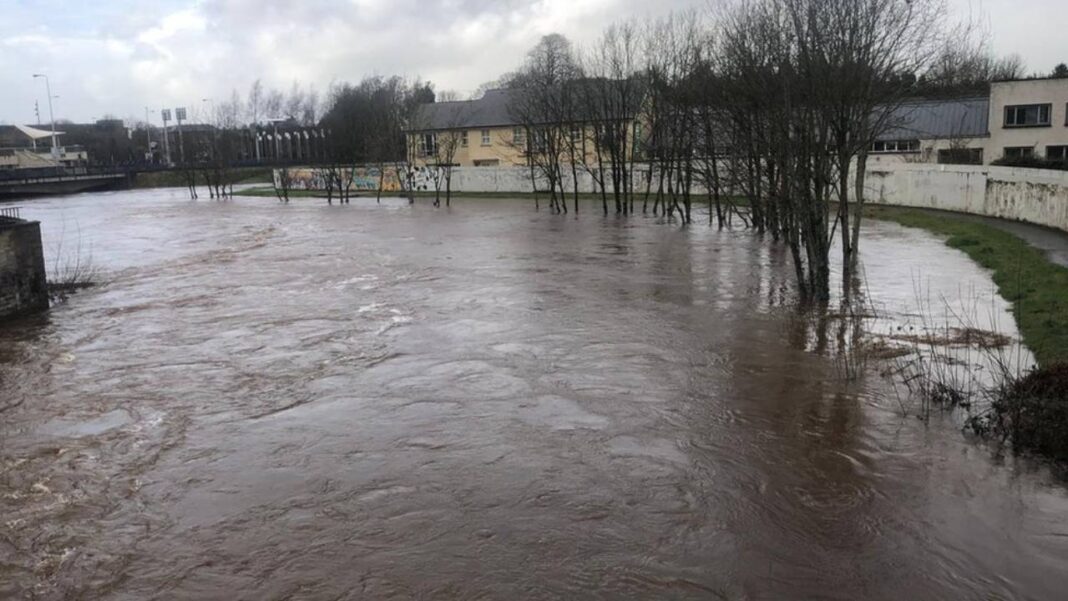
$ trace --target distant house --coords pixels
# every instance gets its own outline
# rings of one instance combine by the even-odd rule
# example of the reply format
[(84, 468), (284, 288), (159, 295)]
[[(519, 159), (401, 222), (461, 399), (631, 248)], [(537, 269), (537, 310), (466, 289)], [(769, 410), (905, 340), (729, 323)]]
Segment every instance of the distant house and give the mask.
[[(578, 162), (595, 160), (594, 149), (599, 123), (581, 107), (575, 107), (578, 114), (565, 122), (527, 123), (516, 115), (518, 105), (522, 104), (518, 90), (506, 89), (487, 90), (479, 100), (428, 103), (419, 106), (405, 132), (411, 159), (418, 165), (438, 164), (442, 158), (439, 150), (445, 141), (455, 141), (455, 151), (451, 157), (453, 166), (518, 166), (528, 164), (528, 153), (540, 151), (546, 131), (552, 131), (569, 141)], [(637, 135), (640, 130), (635, 116), (628, 116), (627, 120)], [(591, 95), (596, 88), (592, 87), (580, 93)]]
[(988, 152), (998, 157), (1012, 158), (1029, 157), (1063, 161), (1068, 161), (1068, 78), (1038, 79), (996, 82), (991, 86), (990, 107), (991, 142)]
[(1051, 78), (992, 82), (990, 96), (940, 100), (923, 100), (904, 103), (891, 117), (889, 129), (870, 147), (870, 165), (897, 161), (983, 165), (1000, 159), (1029, 158), (1068, 161), (1068, 79)]
[(869, 150), (869, 164), (873, 166), (890, 162), (911, 162), (972, 164), (981, 165), (987, 157), (989, 106), (989, 99), (982, 97), (939, 100), (921, 100), (906, 102), (896, 108), (887, 120), (888, 129), (880, 135)]
[(458, 136), (458, 144), (453, 159), (454, 164), (462, 166), (524, 165), (525, 131), (509, 111), (511, 92), (505, 89), (487, 90), (482, 97), (477, 100), (427, 103), (419, 106), (408, 128), (407, 141), (417, 165), (437, 162), (439, 137), (447, 135)]

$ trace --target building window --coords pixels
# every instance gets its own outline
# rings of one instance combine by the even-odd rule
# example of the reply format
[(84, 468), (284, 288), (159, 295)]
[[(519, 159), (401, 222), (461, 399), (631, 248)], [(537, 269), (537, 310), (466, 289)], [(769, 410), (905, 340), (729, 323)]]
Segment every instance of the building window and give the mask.
[(513, 144), (518, 147), (522, 148), (525, 144), (525, 133), (523, 127), (515, 127), (513, 130)]
[(1020, 158), (1032, 158), (1034, 155), (1034, 147), (1004, 147), (1004, 157), (1013, 159)]
[(420, 142), (420, 149), (423, 157), (428, 157), (436, 155), (437, 148), (436, 145), (436, 134), (432, 133), (425, 133), (427, 134), (422, 134)]
[(870, 151), (874, 154), (905, 153), (915, 153), (919, 152), (920, 148), (919, 140), (891, 140), (887, 141), (877, 141), (873, 142)]
[(581, 126), (577, 125), (570, 125), (570, 140), (573, 144), (579, 142), (582, 138), (582, 130)]
[(490, 130), (484, 128), (481, 132), (481, 146), (489, 146), (491, 143)]
[(1051, 120), (1051, 104), (1034, 104), (1030, 105), (1014, 105), (1005, 107), (1005, 127), (1046, 127), (1050, 126)]
[(979, 148), (952, 148), (950, 149), (939, 149), (937, 161), (940, 164), (973, 165), (983, 165), (983, 149)]
[(476, 160), (473, 162), (475, 167), (484, 167), (499, 166), (500, 162), (499, 159), (485, 159), (481, 160)]
[(1068, 146), (1061, 145), (1057, 146), (1046, 146), (1046, 159), (1054, 161), (1061, 161), (1063, 162), (1068, 161)]
[(543, 153), (547, 152), (549, 139), (548, 132), (544, 129), (538, 129), (533, 132), (532, 139), (530, 144), (532, 152), (539, 153)]
[(465, 148), (468, 147), (468, 133), (466, 130), (462, 132), (461, 133), (460, 141), (461, 147)]

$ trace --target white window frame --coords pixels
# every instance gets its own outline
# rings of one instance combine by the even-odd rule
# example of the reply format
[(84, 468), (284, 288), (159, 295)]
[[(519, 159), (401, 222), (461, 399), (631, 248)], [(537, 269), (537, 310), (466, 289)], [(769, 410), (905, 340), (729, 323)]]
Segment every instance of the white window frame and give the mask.
[[(1049, 103), (1034, 103), (1032, 104), (1006, 105), (1004, 111), (1004, 128), (1050, 127), (1052, 122), (1052, 105)], [(1035, 111), (1036, 120), (1033, 122), (1027, 122), (1028, 111)]]
[(1003, 158), (1035, 158), (1035, 150), (1033, 146), (1016, 146), (1014, 147), (1003, 147)]
[(436, 133), (430, 132), (428, 133), (421, 134), (420, 141), (420, 146), (423, 157), (428, 157), (435, 156), (437, 147)]
[(489, 129), (480, 129), (481, 142), (481, 146), (491, 146), (491, 134)]
[(915, 140), (877, 140), (873, 142), (869, 150), (870, 154), (912, 154), (920, 152), (920, 141)]

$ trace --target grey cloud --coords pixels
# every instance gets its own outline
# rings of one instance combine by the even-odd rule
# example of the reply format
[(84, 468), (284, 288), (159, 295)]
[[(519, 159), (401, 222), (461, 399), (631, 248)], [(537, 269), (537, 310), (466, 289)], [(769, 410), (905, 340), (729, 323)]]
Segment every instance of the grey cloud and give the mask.
[[(63, 117), (82, 120), (107, 114), (143, 115), (144, 107), (190, 105), (207, 96), (225, 98), (234, 87), (243, 93), (257, 77), (272, 86), (287, 89), (295, 79), (324, 91), (332, 80), (356, 80), (368, 74), (419, 76), (434, 81), (438, 88), (467, 91), (516, 67), (539, 36), (557, 30), (579, 43), (592, 41), (608, 23), (618, 19), (655, 17), (677, 8), (705, 8), (707, 0), (662, 0), (654, 5), (644, 0), (308, 0), (160, 0), (156, 2), (102, 0), (71, 11), (64, 18), (43, 18), (41, 11), (17, 3), (0, 22), (0, 44), (29, 32), (54, 37), (55, 45), (10, 44), (0, 56), (0, 89), (11, 92), (0, 95), (0, 121), (31, 121), (33, 101), (44, 96), (29, 76), (35, 70), (48, 72), (62, 97), (57, 110)], [(1033, 69), (1049, 69), (1054, 55), (1068, 61), (1068, 44), (1063, 36), (1043, 33), (1052, 27), (999, 16), (1008, 4), (990, 0), (981, 8), (991, 11), (997, 51), (1020, 51)], [(1050, 14), (1059, 14), (1058, 0), (1029, 0), (1028, 4), (1045, 5)], [(949, 0), (956, 10), (974, 0)], [(142, 41), (142, 36), (155, 29), (158, 39)], [(63, 3), (53, 0), (47, 3), (57, 12)], [(158, 31), (165, 24), (173, 30), (164, 35)]]

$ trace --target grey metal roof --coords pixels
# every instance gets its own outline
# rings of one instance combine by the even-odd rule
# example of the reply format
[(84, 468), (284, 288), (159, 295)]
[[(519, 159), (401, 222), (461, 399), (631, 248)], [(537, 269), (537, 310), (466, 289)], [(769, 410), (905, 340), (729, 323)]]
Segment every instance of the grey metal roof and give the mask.
[[(523, 105), (522, 89), (501, 88), (486, 91), (482, 98), (470, 101), (440, 102), (420, 105), (408, 127), (408, 131), (422, 131), (464, 128), (471, 129), (522, 125), (522, 121), (515, 116), (515, 109)], [(619, 80), (582, 80), (568, 84), (574, 86), (571, 91), (581, 99), (599, 99), (593, 104), (604, 105), (600, 99), (618, 97), (625, 93), (633, 95), (628, 103), (632, 109), (639, 104), (633, 97), (642, 95), (640, 85), (635, 81), (623, 82)], [(575, 121), (595, 121), (598, 108), (580, 104), (575, 107), (572, 117)], [(617, 107), (623, 105), (622, 101), (615, 101), (612, 105)], [(625, 92), (621, 89), (620, 84), (627, 88)]]
[(878, 138), (885, 140), (928, 139), (970, 137), (981, 137), (989, 135), (989, 98), (985, 97), (914, 101), (905, 103), (895, 109), (889, 120), (890, 129)]
[(448, 102), (439, 102), (420, 105), (417, 110), (409, 129), (413, 131), (464, 128), (482, 128), (515, 125), (517, 121), (510, 115), (509, 106), (512, 91), (506, 89), (487, 90), (483, 96), (477, 100)]

